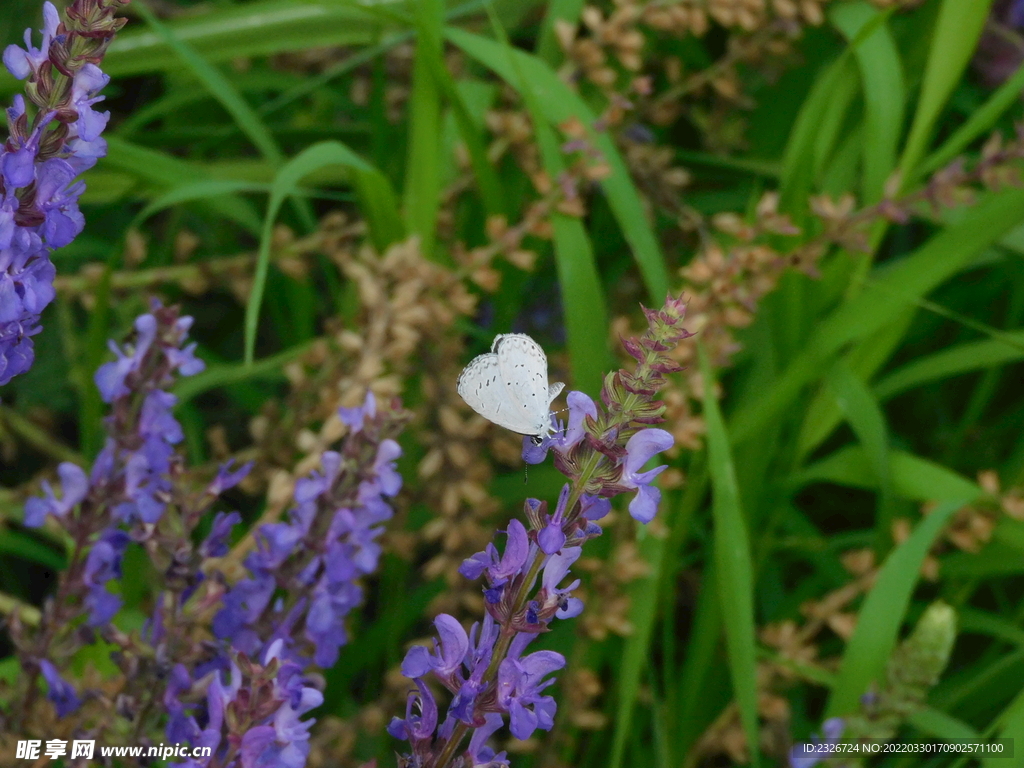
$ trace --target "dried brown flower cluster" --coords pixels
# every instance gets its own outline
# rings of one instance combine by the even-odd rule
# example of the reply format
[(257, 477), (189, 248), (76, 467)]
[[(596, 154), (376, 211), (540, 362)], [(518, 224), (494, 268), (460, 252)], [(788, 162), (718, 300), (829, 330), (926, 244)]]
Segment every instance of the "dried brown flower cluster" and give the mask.
[[(1024, 488), (1016, 487), (1003, 490), (996, 471), (988, 470), (978, 473), (978, 483), (990, 497), (966, 506), (956, 512), (943, 530), (942, 539), (933, 546), (922, 565), (922, 576), (931, 581), (938, 581), (941, 565), (939, 556), (952, 549), (977, 555), (991, 540), (996, 527), (1004, 517), (1024, 522)], [(897, 544), (906, 540), (912, 532), (913, 524), (908, 518), (897, 518), (892, 525), (892, 537)], [(922, 505), (921, 512), (925, 515), (930, 514), (936, 506), (933, 502)]]

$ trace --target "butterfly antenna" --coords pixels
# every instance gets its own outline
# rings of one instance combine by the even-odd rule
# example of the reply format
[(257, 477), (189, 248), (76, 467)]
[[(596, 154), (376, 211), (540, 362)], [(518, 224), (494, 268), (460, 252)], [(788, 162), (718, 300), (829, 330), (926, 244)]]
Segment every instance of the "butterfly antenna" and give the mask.
[(528, 482), (528, 467), (529, 465), (524, 463), (524, 484), (525, 486)]

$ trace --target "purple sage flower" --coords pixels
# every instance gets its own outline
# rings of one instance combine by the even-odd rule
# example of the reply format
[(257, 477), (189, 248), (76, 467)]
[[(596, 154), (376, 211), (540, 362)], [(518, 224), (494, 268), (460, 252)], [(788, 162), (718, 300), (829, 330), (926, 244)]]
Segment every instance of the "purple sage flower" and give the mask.
[(70, 8), (63, 25), (57, 8), (47, 1), (43, 7), (44, 24), (39, 48), (33, 47), (31, 29), (25, 32), (25, 48), (10, 44), (3, 52), (3, 64), (17, 79), (27, 79), (32, 110), (20, 94), (8, 111), (9, 138), (0, 148), (0, 386), (29, 369), (35, 359), (32, 337), (40, 331), (39, 316), (53, 298), (54, 270), (49, 253), (70, 243), (83, 230), (85, 221), (77, 206), (85, 185), (74, 179), (106, 153), (106, 144), (100, 136), (110, 116), (92, 109), (103, 97), (96, 95), (110, 80), (97, 65), (111, 39), (126, 21), (113, 18), (115, 9), (128, 0), (107, 0), (84, 11), (81, 0)]
[(48, 687), (47, 697), (54, 705), (58, 717), (63, 718), (77, 710), (81, 703), (72, 685), (62, 678), (54, 665), (46, 659), (41, 659), (39, 663), (40, 669)]
[(660, 489), (651, 485), (654, 479), (666, 469), (668, 465), (663, 465), (645, 472), (638, 472), (655, 454), (668, 449), (674, 444), (674, 437), (663, 429), (649, 428), (636, 433), (628, 441), (625, 448), (626, 455), (622, 470), (621, 483), (627, 488), (636, 489), (637, 493), (629, 505), (629, 512), (638, 522), (647, 523), (654, 519), (661, 496)]

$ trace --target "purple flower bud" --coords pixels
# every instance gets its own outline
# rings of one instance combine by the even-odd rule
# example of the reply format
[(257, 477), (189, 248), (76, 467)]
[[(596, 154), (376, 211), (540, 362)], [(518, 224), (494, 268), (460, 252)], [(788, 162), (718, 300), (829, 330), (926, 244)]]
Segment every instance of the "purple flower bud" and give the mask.
[(77, 710), (81, 703), (72, 685), (62, 678), (56, 668), (50, 661), (43, 659), (39, 663), (42, 674), (49, 688), (47, 698), (53, 703), (59, 718), (63, 718)]
[(247, 477), (254, 465), (252, 461), (246, 463), (236, 469), (232, 469), (234, 462), (233, 458), (220, 467), (215, 478), (207, 489), (207, 493), (212, 496), (219, 496), (238, 485), (243, 480)]
[(548, 519), (543, 527), (538, 533), (538, 544), (543, 552), (548, 555), (554, 555), (563, 547), (566, 541), (566, 537), (562, 527), (570, 490), (569, 484), (565, 484), (561, 490), (555, 514)]
[(376, 399), (371, 391), (368, 390), (363, 405), (352, 408), (339, 408), (339, 416), (342, 422), (349, 426), (352, 432), (356, 433), (362, 430), (366, 418), (374, 418), (376, 415)]
[(206, 558), (213, 557), (223, 557), (229, 551), (228, 542), (231, 532), (235, 525), (241, 521), (241, 515), (237, 512), (226, 513), (218, 512), (215, 516), (210, 532), (200, 546), (199, 551), (202, 557)]

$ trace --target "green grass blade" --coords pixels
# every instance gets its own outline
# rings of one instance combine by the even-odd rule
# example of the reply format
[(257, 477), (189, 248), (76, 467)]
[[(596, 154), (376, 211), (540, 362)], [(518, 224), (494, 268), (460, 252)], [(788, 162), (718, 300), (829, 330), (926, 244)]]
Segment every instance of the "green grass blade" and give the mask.
[(40, 564), (58, 571), (63, 570), (67, 565), (66, 558), (60, 553), (29, 535), (20, 531), (10, 529), (0, 526), (0, 554), (11, 555), (26, 561)]
[[(1008, 738), (1013, 740), (1014, 747), (1019, 750), (1024, 744), (1024, 690), (1014, 700), (1010, 706), (1002, 713), (996, 722), (1000, 724), (998, 738)], [(1003, 757), (990, 757), (983, 758), (982, 763), (983, 768), (999, 768), (1007, 765), (1008, 761)], [(1013, 760), (1009, 764), (1020, 765), (1024, 760), (1019, 754), (1015, 753)]]
[(639, 534), (639, 555), (649, 568), (648, 575), (631, 583), (629, 591), (630, 601), (629, 618), (634, 630), (626, 641), (620, 664), (617, 669), (617, 706), (615, 719), (612, 754), (608, 764), (609, 768), (620, 768), (629, 739), (633, 736), (632, 725), (634, 710), (642, 680), (650, 671), (650, 645), (657, 612), (658, 590), (656, 586), (660, 577), (665, 551), (665, 540), (650, 535), (642, 528)]
[(874, 390), (879, 399), (886, 400), (923, 384), (945, 379), (965, 373), (999, 366), (1024, 359), (1024, 331), (1007, 332), (1004, 338), (996, 338), (955, 345), (912, 361), (886, 376), (875, 385)]
[(267, 193), (270, 189), (269, 185), (247, 181), (221, 180), (204, 180), (178, 186), (150, 201), (134, 218), (133, 223), (136, 227), (150, 217), (161, 211), (183, 203), (219, 197), (242, 192), (256, 192)]
[(879, 491), (878, 514), (876, 520), (876, 541), (879, 553), (888, 548), (894, 503), (890, 464), (889, 438), (884, 414), (869, 389), (841, 359), (828, 375), (828, 383), (835, 395), (838, 404), (869, 458), (876, 478)]
[(489, 215), (508, 214), (504, 200), (504, 194), (500, 180), (487, 154), (486, 142), (481, 128), (471, 115), (458, 89), (456, 82), (448, 71), (443, 58), (440, 25), (428, 25), (421, 22), (419, 26), (419, 45), (424, 51), (423, 61), (428, 68), (437, 86), (450, 106), (460, 135), (465, 144), (485, 209)]
[[(596, 117), (580, 96), (567, 86), (549, 66), (535, 56), (517, 50), (508, 56), (500, 43), (453, 27), (446, 27), (444, 31), (446, 38), (470, 56), (491, 69), (514, 88), (521, 91), (523, 82), (528, 84), (541, 113), (554, 126), (575, 117), (588, 127), (594, 124)], [(669, 286), (668, 274), (657, 238), (649, 221), (638, 193), (631, 180), (625, 162), (607, 133), (590, 132), (589, 139), (601, 153), (612, 173), (600, 183), (623, 235), (630, 246), (651, 300), (659, 304), (663, 301)], [(522, 74), (521, 79), (516, 73), (517, 68)]]
[[(126, 172), (152, 190), (163, 191), (195, 183), (199, 180), (208, 180), (211, 176), (201, 166), (178, 159), (164, 153), (142, 147), (112, 136), (108, 138), (108, 155), (104, 161), (105, 167)], [(253, 235), (261, 231), (261, 222), (251, 204), (242, 198), (232, 195), (207, 198), (203, 204), (213, 212), (240, 225)], [(146, 193), (152, 196), (153, 191)]]
[[(218, 8), (210, 13), (182, 18), (168, 24), (177, 38), (187, 43), (210, 62), (229, 61), (236, 58), (273, 55), (284, 51), (303, 50), (328, 45), (364, 45), (376, 42), (381, 30), (380, 22), (354, 2), (333, 2), (329, 0), (259, 0), (255, 2)], [(116, 77), (173, 68), (177, 65), (177, 57), (166, 41), (153, 31), (126, 30), (115, 38), (104, 59), (104, 70)]]
[(942, 0), (931, 43), (920, 94), (907, 141), (899, 165), (906, 185), (915, 174), (915, 169), (924, 155), (941, 111), (968, 64), (976, 48), (993, 0)]
[(246, 309), (245, 324), (245, 364), (252, 365), (260, 310), (269, 267), (271, 236), (277, 215), (284, 200), (294, 192), (298, 183), (309, 174), (327, 166), (340, 166), (351, 171), (355, 185), (360, 194), (363, 210), (369, 221), (371, 238), (379, 250), (383, 250), (388, 244), (400, 238), (401, 232), (393, 193), (387, 180), (371, 165), (339, 142), (321, 142), (308, 148), (284, 164), (278, 172), (271, 186), (271, 193), (262, 230), (253, 285)]
[(705, 350), (700, 346), (700, 363), (704, 388), (703, 409), (707, 426), (708, 458), (713, 493), (712, 512), (714, 523), (714, 557), (733, 688), (753, 765), (759, 766), (759, 738), (754, 606), (753, 601), (753, 570), (748, 533), (730, 448), (730, 440), (714, 394), (715, 388), (713, 374)]
[[(915, 314), (914, 310), (908, 310), (882, 328), (858, 342), (842, 359), (860, 380), (868, 382), (889, 359), (902, 341), (908, 330)], [(831, 392), (823, 390), (816, 394), (806, 409), (799, 435), (797, 451), (801, 460), (813, 451), (829, 436), (842, 420), (842, 414)]]
[(915, 175), (919, 178), (934, 172), (951, 161), (974, 141), (984, 133), (992, 129), (998, 119), (1011, 107), (1019, 101), (1021, 91), (1024, 90), (1024, 64), (1022, 64), (1013, 75), (994, 91), (982, 105), (973, 111), (967, 121), (961, 126), (934, 152), (923, 161), (915, 171)]
[(819, 75), (803, 103), (792, 128), (786, 146), (780, 180), (781, 206), (794, 216), (794, 220), (801, 221), (807, 217), (806, 198), (812, 191), (816, 177), (833, 153), (840, 137), (844, 118), (855, 95), (859, 83), (857, 68), (850, 53), (853, 48), (847, 48), (842, 55)]
[[(888, 27), (881, 21), (876, 23), (874, 31), (855, 47), (854, 52), (860, 73), (865, 105), (865, 131), (863, 145), (863, 200), (869, 204), (881, 199), (885, 182), (895, 167), (898, 144), (903, 125), (903, 110), (906, 97), (900, 56)], [(886, 15), (861, 0), (832, 7), (830, 18), (849, 40), (854, 41), (860, 32), (877, 17)]]
[[(944, 466), (906, 452), (894, 450), (890, 452), (890, 475), (894, 492), (901, 497), (915, 501), (942, 500), (981, 496), (981, 490), (976, 484)], [(877, 489), (877, 477), (870, 458), (860, 446), (847, 446), (836, 451), (819, 461), (792, 475), (787, 482), (794, 489), (811, 483), (824, 482), (871, 490)]]
[(883, 564), (876, 581), (859, 612), (856, 628), (848, 643), (840, 665), (838, 677), (826, 708), (826, 717), (844, 716), (859, 711), (861, 696), (867, 692), (872, 682), (883, 680), (887, 662), (897, 643), (899, 632), (923, 563), (930, 547), (952, 515), (973, 498), (964, 498), (942, 503), (920, 522), (909, 538), (893, 550)]
[(283, 160), (283, 156), (275, 140), (261, 119), (224, 75), (196, 52), (194, 48), (182, 40), (166, 25), (162, 23), (144, 3), (138, 3), (136, 10), (156, 34), (192, 72), (199, 81), (224, 108), (263, 156), (273, 163), (278, 164)]
[[(580, 219), (556, 212), (551, 217), (554, 233), (554, 249), (574, 386), (578, 389), (596, 394), (601, 385), (608, 355), (604, 330), (607, 326), (607, 310), (590, 240)], [(496, 16), (492, 13), (492, 26), (502, 39), (497, 54), (508, 63), (507, 68), (530, 113), (545, 170), (555, 180), (564, 170), (564, 163), (555, 131), (545, 121), (533, 82), (529, 79)]]
[(284, 379), (283, 366), (300, 356), (310, 348), (311, 344), (306, 343), (254, 362), (250, 365), (229, 363), (208, 365), (206, 369), (198, 374), (179, 380), (173, 389), (173, 393), (178, 399), (179, 405), (188, 402), (199, 395), (209, 390), (252, 380), (265, 379)]
[[(432, 70), (440, 53), (429, 44), (431, 39), (440, 40), (440, 30), (443, 23), (443, 0), (421, 0), (417, 5), (416, 20), (422, 35), (415, 53), (411, 94), (408, 107), (408, 151), (403, 196), (403, 205), (406, 225), (409, 232), (419, 236), (421, 252), (429, 259), (433, 257), (437, 215), (440, 202), (440, 171), (441, 103), (438, 82)], [(429, 36), (425, 41), (422, 34), (426, 30)]]

